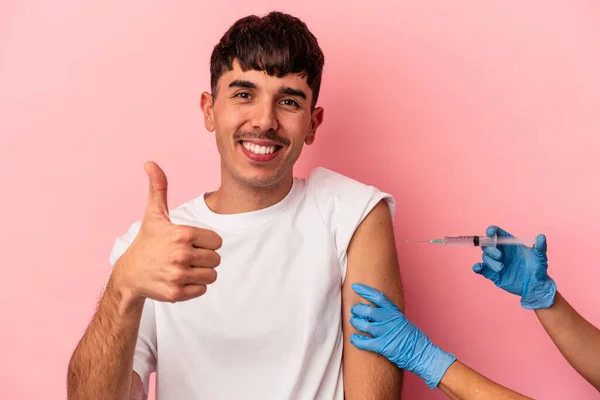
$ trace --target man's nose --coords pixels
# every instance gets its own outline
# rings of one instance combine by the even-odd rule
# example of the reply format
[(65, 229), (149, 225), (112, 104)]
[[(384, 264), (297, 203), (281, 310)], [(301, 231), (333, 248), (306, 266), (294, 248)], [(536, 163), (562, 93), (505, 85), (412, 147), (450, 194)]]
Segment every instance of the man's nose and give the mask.
[(278, 122), (276, 114), (274, 109), (274, 105), (269, 102), (263, 102), (258, 104), (254, 111), (252, 122), (253, 129), (263, 132), (271, 130), (272, 131), (276, 131), (278, 128)]

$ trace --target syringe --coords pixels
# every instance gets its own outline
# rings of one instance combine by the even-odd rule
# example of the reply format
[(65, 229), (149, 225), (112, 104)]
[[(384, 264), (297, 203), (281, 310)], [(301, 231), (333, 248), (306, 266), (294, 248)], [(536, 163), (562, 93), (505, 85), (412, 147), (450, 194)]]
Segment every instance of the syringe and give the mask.
[(529, 238), (505, 237), (499, 237), (496, 235), (492, 237), (484, 236), (446, 236), (442, 239), (424, 240), (408, 240), (405, 242), (428, 242), (432, 243), (443, 244), (446, 246), (483, 246), (494, 247), (497, 245), (532, 245), (535, 243), (535, 239)]

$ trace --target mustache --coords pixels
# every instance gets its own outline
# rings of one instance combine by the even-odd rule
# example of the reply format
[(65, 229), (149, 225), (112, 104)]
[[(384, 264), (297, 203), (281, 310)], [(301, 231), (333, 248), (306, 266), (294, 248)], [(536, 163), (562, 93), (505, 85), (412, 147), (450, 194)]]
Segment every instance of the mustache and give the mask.
[(237, 141), (248, 139), (259, 139), (268, 140), (282, 145), (283, 146), (289, 146), (291, 141), (278, 135), (274, 131), (256, 132), (249, 132), (239, 131), (234, 134), (233, 138)]

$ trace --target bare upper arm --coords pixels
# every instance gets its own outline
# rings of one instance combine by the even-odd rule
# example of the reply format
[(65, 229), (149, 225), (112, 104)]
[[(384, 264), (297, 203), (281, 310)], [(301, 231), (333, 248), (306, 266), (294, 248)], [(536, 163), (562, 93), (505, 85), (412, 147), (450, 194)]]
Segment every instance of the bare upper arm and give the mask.
[(345, 398), (350, 400), (355, 399), (390, 399), (397, 400), (401, 397), (403, 372), (387, 359), (379, 354), (357, 349), (349, 341), (351, 334), (357, 332), (349, 322), (351, 316), (350, 307), (359, 302), (370, 303), (353, 292), (352, 283), (362, 283), (376, 288), (397, 304), (404, 311), (404, 302), (391, 215), (386, 203), (382, 200), (367, 216), (355, 232), (348, 249), (348, 263), (346, 276), (342, 289), (342, 308), (344, 340), (343, 361)]
[(143, 384), (139, 375), (135, 372), (133, 372), (132, 377), (130, 393), (130, 400), (146, 400), (147, 396), (144, 390)]

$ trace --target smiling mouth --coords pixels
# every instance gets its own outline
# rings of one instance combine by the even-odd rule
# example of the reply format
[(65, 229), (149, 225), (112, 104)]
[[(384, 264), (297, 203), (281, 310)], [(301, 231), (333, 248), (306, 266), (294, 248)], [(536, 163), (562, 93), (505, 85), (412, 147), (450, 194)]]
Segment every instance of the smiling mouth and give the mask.
[(277, 153), (282, 147), (281, 145), (270, 144), (268, 145), (261, 145), (247, 141), (238, 141), (245, 149), (254, 154), (259, 155), (269, 155)]

